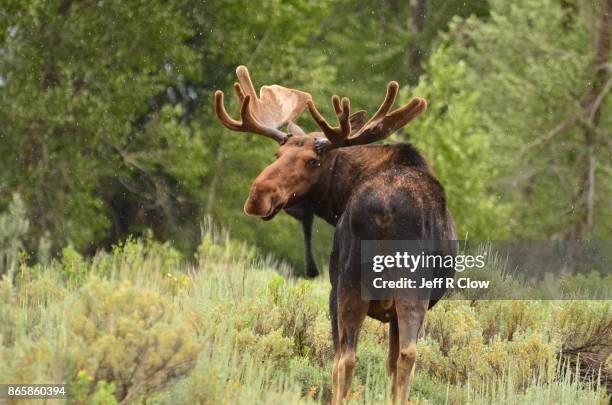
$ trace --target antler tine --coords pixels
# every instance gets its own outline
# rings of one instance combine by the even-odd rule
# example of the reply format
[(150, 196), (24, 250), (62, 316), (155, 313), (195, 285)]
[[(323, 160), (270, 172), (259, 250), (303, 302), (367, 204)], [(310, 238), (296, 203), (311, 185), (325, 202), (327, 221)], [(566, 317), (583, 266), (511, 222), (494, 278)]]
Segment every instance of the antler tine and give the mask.
[(241, 86), (240, 83), (236, 82), (235, 84), (234, 82), (234, 88), (236, 95), (240, 102), (242, 104), (246, 96), (244, 91)]
[(397, 82), (393, 81), (388, 83), (387, 89), (387, 93), (383, 102), (372, 118), (359, 130), (351, 137), (346, 140), (345, 146), (366, 144), (378, 141), (386, 138), (405, 125), (426, 109), (427, 103), (424, 99), (417, 97), (412, 98), (406, 105), (389, 113), (399, 91), (399, 86)]
[(427, 101), (420, 97), (413, 97), (406, 105), (394, 111), (387, 116), (396, 122), (397, 128), (400, 128), (404, 126), (422, 112), (426, 110), (427, 106)]
[(394, 103), (399, 89), (399, 85), (396, 81), (392, 81), (388, 83), (386, 96), (378, 110), (374, 115), (371, 120), (379, 119), (380, 117), (384, 117), (390, 109)]
[(257, 94), (254, 86), (250, 77), (247, 67), (243, 65), (241, 65), (236, 68), (236, 74), (238, 78), (239, 83), (244, 91), (246, 91), (246, 94), (251, 95), (255, 99), (257, 98)]
[(217, 116), (224, 126), (228, 128), (228, 129), (240, 131), (242, 123), (230, 117), (225, 108), (224, 103), (224, 93), (218, 89), (215, 93), (215, 110)]
[(340, 134), (345, 140), (349, 136), (351, 132), (350, 113), (350, 101), (348, 97), (343, 97), (341, 106), (338, 96), (336, 96), (333, 101), (335, 111), (338, 118), (339, 125), (340, 129)]
[(389, 113), (396, 99), (399, 89), (399, 85), (396, 81), (392, 81), (387, 84), (386, 96), (377, 111), (367, 123), (361, 125), (365, 113), (361, 111), (355, 114), (355, 133), (351, 134), (352, 129), (350, 111), (350, 100), (344, 96), (341, 103), (338, 96), (333, 96), (332, 101), (339, 123), (339, 127), (331, 127), (324, 117), (320, 114), (311, 99), (307, 104), (311, 114), (329, 141), (320, 141), (317, 148), (318, 152), (321, 148), (334, 148), (372, 143), (384, 139), (405, 125), (426, 109), (427, 105), (426, 101), (419, 97), (415, 97), (404, 106)]
[(351, 133), (350, 112), (350, 101), (346, 96), (341, 100), (336, 94), (332, 98), (332, 103), (338, 120), (339, 126), (335, 127), (331, 127), (329, 124), (316, 108), (313, 101), (309, 100), (307, 104), (310, 112), (313, 118), (317, 123), (330, 143), (335, 146), (341, 146)]
[(242, 99), (240, 116), (242, 121), (237, 121), (230, 117), (225, 108), (224, 103), (224, 93), (221, 91), (215, 91), (215, 98), (216, 114), (224, 126), (234, 131), (247, 132), (258, 134), (271, 138), (282, 144), (286, 141), (286, 136), (282, 131), (269, 127), (265, 127), (258, 122), (253, 116), (249, 107), (251, 99), (251, 95), (244, 95), (239, 85), (234, 89), (238, 92), (238, 97)]

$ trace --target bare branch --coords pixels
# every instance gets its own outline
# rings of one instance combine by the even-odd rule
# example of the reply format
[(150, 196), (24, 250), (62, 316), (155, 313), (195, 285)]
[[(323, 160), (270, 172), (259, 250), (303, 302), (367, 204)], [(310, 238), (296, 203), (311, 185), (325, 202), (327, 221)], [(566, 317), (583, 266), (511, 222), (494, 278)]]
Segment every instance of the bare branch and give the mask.
[(523, 146), (519, 152), (519, 157), (521, 158), (530, 150), (549, 141), (555, 137), (563, 133), (572, 127), (575, 123), (578, 117), (574, 116), (570, 116), (564, 121), (556, 127), (551, 130), (543, 136)]

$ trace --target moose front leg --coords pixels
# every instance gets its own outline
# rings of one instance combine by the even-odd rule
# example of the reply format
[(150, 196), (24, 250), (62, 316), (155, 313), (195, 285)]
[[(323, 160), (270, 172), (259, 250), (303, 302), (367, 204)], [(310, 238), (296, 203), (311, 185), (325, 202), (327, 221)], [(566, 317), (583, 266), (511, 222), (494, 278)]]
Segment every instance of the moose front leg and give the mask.
[(304, 237), (305, 257), (306, 274), (308, 278), (313, 278), (319, 275), (318, 269), (312, 253), (312, 225), (314, 217), (314, 212), (311, 204), (307, 202), (301, 202), (284, 209), (287, 213), (301, 222)]

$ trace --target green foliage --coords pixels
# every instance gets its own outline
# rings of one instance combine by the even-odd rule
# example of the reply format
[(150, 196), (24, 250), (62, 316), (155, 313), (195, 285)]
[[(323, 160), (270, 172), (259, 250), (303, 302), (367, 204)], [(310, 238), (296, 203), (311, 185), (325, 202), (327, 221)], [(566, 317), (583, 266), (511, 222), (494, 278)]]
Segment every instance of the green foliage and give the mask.
[[(454, 61), (448, 51), (443, 47), (438, 47), (432, 55), (428, 65), (427, 72), (419, 84), (408, 96), (418, 95), (429, 100), (428, 112), (406, 129), (416, 145), (423, 151), (446, 190), (449, 208), (457, 224), (457, 234), (459, 239), (468, 238), (477, 240), (502, 239), (508, 236), (510, 215), (508, 204), (500, 203), (500, 194), (491, 192), (491, 187), (499, 174), (495, 167), (497, 157), (490, 138), (482, 124), (483, 115), (477, 108), (482, 99), (480, 91), (471, 89), (469, 84), (476, 81), (476, 76), (468, 71), (465, 63)], [(402, 101), (407, 102), (407, 97)]]
[[(327, 280), (305, 281), (291, 277), (283, 265), (257, 255), (252, 250), (228, 237), (227, 233), (208, 226), (205, 231), (196, 266), (173, 260), (176, 251), (150, 240), (132, 240), (114, 249), (112, 254), (102, 252), (88, 262), (68, 250), (63, 259), (46, 266), (21, 266), (14, 286), (7, 278), (0, 285), (0, 382), (68, 382), (74, 403), (150, 402), (155, 403), (296, 403), (329, 402), (331, 393), (331, 365), (333, 354), (327, 305), (329, 286)], [(445, 300), (429, 312), (419, 345), (413, 399), (419, 403), (525, 403), (547, 403), (552, 399), (559, 403), (605, 403), (606, 397), (598, 376), (609, 376), (610, 302), (566, 301), (473, 301)], [(359, 359), (352, 396), (354, 403), (379, 403), (387, 400), (389, 387), (385, 375), (388, 326), (367, 318), (360, 333)], [(89, 266), (91, 270), (76, 278), (65, 276), (80, 266)]]
[[(198, 76), (194, 68), (197, 58), (192, 50), (181, 43), (191, 35), (188, 26), (174, 5), (141, 1), (128, 3), (119, 1), (88, 3), (51, 1), (28, 3), (6, 9), (0, 15), (3, 35), (0, 74), (3, 83), (0, 89), (0, 116), (3, 123), (0, 153), (14, 159), (2, 159), (0, 187), (13, 190), (19, 187), (30, 214), (33, 242), (48, 231), (55, 249), (70, 241), (80, 251), (90, 243), (99, 243), (109, 232), (112, 220), (107, 203), (112, 194), (113, 181), (123, 182), (127, 188), (147, 188), (147, 181), (161, 189), (168, 184), (160, 179), (164, 173), (180, 175), (184, 157), (202, 159), (202, 154), (194, 154), (192, 146), (198, 142), (187, 140), (190, 131), (170, 115), (168, 109), (153, 112), (143, 125), (138, 123), (150, 111), (149, 100), (168, 86)], [(160, 196), (150, 195), (149, 204)], [(139, 178), (143, 186), (132, 184)], [(189, 170), (197, 176), (198, 168)], [(169, 160), (176, 163), (165, 167)]]
[[(214, 89), (230, 93), (237, 64), (248, 64), (257, 86), (276, 83), (309, 91), (324, 114), (332, 116), (330, 94), (349, 95), (355, 109), (375, 110), (383, 96), (385, 82), (394, 78), (404, 85), (402, 100), (415, 93), (428, 98), (430, 110), (395, 138), (413, 141), (425, 152), (445, 187), (461, 238), (495, 238), (606, 237), (611, 223), (606, 197), (612, 192), (606, 148), (609, 142), (610, 102), (602, 92), (602, 109), (597, 123), (574, 125), (547, 141), (547, 134), (575, 112), (576, 101), (592, 81), (599, 89), (606, 78), (594, 80), (592, 45), (600, 4), (525, 0), (511, 4), (501, 1), (428, 1), (422, 27), (414, 7), (419, 3), (316, 0), (247, 2), (173, 0), (169, 2), (20, 2), (4, 0), (0, 12), (0, 154), (15, 157), (0, 161), (0, 206), (8, 206), (13, 192), (20, 192), (30, 227), (20, 239), (31, 255), (46, 263), (70, 244), (75, 251), (90, 255), (132, 235), (141, 236), (151, 230), (156, 239), (167, 240), (189, 257), (199, 242), (199, 222), (206, 215), (229, 227), (235, 236), (302, 267), (303, 249), (299, 223), (283, 214), (269, 223), (243, 216), (242, 206), (252, 180), (272, 158), (276, 145), (260, 137), (231, 133), (216, 122), (211, 101)], [(328, 258), (332, 229), (321, 221), (315, 221), (314, 251), (321, 266)], [(585, 189), (588, 162), (595, 162), (593, 198)], [(317, 129), (307, 113), (299, 121), (307, 129)], [(584, 142), (586, 128), (596, 139), (590, 148)], [(588, 226), (588, 198), (594, 203)], [(237, 101), (231, 99), (229, 109), (235, 113)]]
[[(593, 45), (602, 2), (520, 0), (512, 1), (427, 0), (425, 27), (417, 27), (413, 2), (269, 0), (257, 2), (176, 0), (160, 2), (110, 0), (100, 2), (0, 0), (0, 194), (0, 382), (69, 382), (74, 403), (308, 403), (330, 401), (332, 347), (327, 309), (328, 281), (296, 281), (294, 268), (267, 255), (268, 251), (301, 267), (303, 250), (299, 223), (283, 214), (268, 223), (244, 216), (241, 208), (252, 180), (273, 158), (274, 144), (260, 137), (231, 133), (216, 122), (211, 101), (214, 89), (230, 93), (236, 65), (247, 63), (257, 86), (276, 83), (309, 91), (325, 116), (333, 116), (329, 95), (349, 95), (355, 109), (376, 110), (388, 79), (402, 83), (401, 101), (418, 94), (428, 100), (430, 109), (393, 139), (413, 142), (424, 152), (444, 186), (460, 238), (609, 238), (612, 214), (608, 207), (611, 193), (609, 68), (597, 71), (593, 63)], [(603, 384), (612, 382), (612, 324), (610, 302), (457, 301), (440, 302), (429, 314), (420, 344), (413, 396), (418, 403), (608, 403)], [(354, 403), (379, 403), (389, 400), (385, 374), (387, 327), (368, 319), (362, 330), (353, 396)], [(557, 291), (567, 297), (607, 293), (609, 274), (564, 275)], [(317, 220), (314, 241), (320, 268), (327, 260), (333, 229)], [(602, 108), (596, 119), (579, 115), (589, 88), (598, 90)], [(498, 273), (493, 279), (494, 288), (511, 292), (519, 283)], [(313, 131), (316, 127), (305, 113), (298, 124)], [(233, 236), (212, 226), (210, 218), (231, 228)], [(236, 115), (235, 99), (228, 106)]]
[[(448, 47), (451, 63), (463, 63), (473, 79), (464, 83), (464, 92), (478, 92), (479, 98), (472, 107), (479, 115), (478, 125), (487, 137), (486, 145), (494, 146), (491, 157), (479, 156), (477, 160), (494, 161), (489, 166), (495, 173), (494, 183), (486, 184), (503, 206), (509, 204), (512, 208), (510, 231), (515, 238), (535, 239), (540, 238), (608, 239), (611, 221), (608, 201), (611, 194), (609, 147), (612, 104), (603, 92), (599, 124), (581, 121), (564, 129), (558, 129), (577, 116), (586, 90), (598, 84), (593, 63), (593, 41), (603, 3), (540, 1), (523, 0), (518, 2), (491, 1), (491, 18), (486, 20), (474, 18), (454, 20), (449, 34), (443, 38), (441, 46)], [(593, 195), (589, 197), (585, 192), (589, 186), (588, 173), (590, 158), (596, 161)], [(586, 220), (589, 198), (593, 204), (592, 217), (597, 218), (590, 229), (580, 230)], [(585, 127), (592, 128), (594, 149), (590, 147)]]
[(591, 378), (602, 374), (607, 375), (612, 373), (612, 351), (610, 344), (612, 337), (612, 310), (608, 302), (600, 302), (574, 301), (559, 309), (555, 315), (555, 323), (562, 338), (564, 356), (573, 364), (582, 368), (582, 372)]
[(601, 274), (595, 271), (587, 273), (580, 273), (573, 275), (564, 275), (560, 281), (561, 290), (566, 296), (570, 296), (573, 294), (580, 297), (580, 294), (588, 293), (591, 297), (603, 298), (604, 297), (609, 297), (612, 292), (612, 274)]
[(512, 301), (506, 302), (484, 301), (475, 307), (470, 306), (467, 302), (446, 301), (428, 317), (421, 353), (422, 366), (438, 378), (453, 382), (462, 381), (478, 386), (483, 386), (502, 377), (511, 377), (514, 384), (525, 387), (537, 373), (545, 377), (556, 370), (558, 342), (544, 330), (537, 328), (545, 322), (550, 311), (548, 307), (539, 302)]
[(193, 365), (201, 344), (186, 319), (181, 316), (179, 309), (171, 300), (155, 291), (148, 291), (125, 281), (119, 285), (93, 279), (75, 293), (73, 299), (67, 300), (71, 316), (65, 325), (69, 346), (65, 356), (72, 369), (91, 378), (90, 391), (94, 391), (93, 398), (100, 397), (105, 390), (108, 396), (110, 387), (100, 386), (101, 381), (115, 382), (115, 396), (120, 400), (148, 395), (188, 373)]
[(8, 273), (11, 278), (18, 265), (19, 257), (24, 247), (23, 243), (29, 228), (29, 222), (27, 218), (24, 203), (18, 194), (14, 194), (6, 212), (0, 214), (0, 276)]
[[(110, 403), (150, 395), (186, 375), (193, 367), (202, 345), (188, 318), (182, 315), (181, 305), (172, 298), (182, 293), (169, 287), (161, 274), (152, 275), (143, 273), (155, 269), (157, 258), (149, 256), (142, 243), (131, 242), (122, 250), (115, 253), (115, 259), (123, 262), (106, 278), (98, 278), (94, 269), (78, 279), (72, 278), (73, 269), (82, 265), (82, 259), (74, 253), (65, 254), (62, 264), (57, 263), (42, 272), (29, 271), (29, 277), (18, 277), (15, 289), (7, 279), (2, 284), (3, 297), (0, 314), (4, 322), (0, 334), (3, 342), (1, 356), (4, 367), (0, 374), (0, 380), (20, 382), (66, 381), (70, 384), (71, 399), (77, 403)], [(51, 291), (37, 288), (46, 281), (62, 291), (51, 299), (40, 298)], [(133, 249), (140, 244), (139, 260), (135, 263)], [(57, 278), (55, 272), (63, 272), (69, 275), (68, 279)], [(144, 277), (156, 280), (146, 287), (142, 283)], [(166, 272), (173, 269), (165, 267)]]

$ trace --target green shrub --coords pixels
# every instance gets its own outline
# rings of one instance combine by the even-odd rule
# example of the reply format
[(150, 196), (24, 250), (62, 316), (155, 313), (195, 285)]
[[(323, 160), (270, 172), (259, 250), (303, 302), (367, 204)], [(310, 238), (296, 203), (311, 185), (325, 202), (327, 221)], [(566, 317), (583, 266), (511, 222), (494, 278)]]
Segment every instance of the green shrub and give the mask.
[[(101, 400), (113, 393), (119, 401), (149, 395), (187, 374), (194, 365), (201, 345), (186, 318), (181, 315), (179, 306), (169, 297), (153, 291), (136, 286), (128, 280), (118, 283), (93, 277), (65, 300), (45, 308), (45, 314), (32, 329), (13, 338), (12, 342), (4, 340), (3, 364), (8, 365), (8, 373), (2, 376), (3, 381), (21, 382), (66, 381), (71, 385), (71, 397), (74, 402), (85, 403)], [(13, 319), (11, 327), (18, 330), (17, 320)]]
[(566, 275), (562, 277), (559, 283), (562, 292), (567, 296), (584, 296), (588, 298), (607, 299), (612, 298), (612, 274), (607, 274), (603, 275), (595, 271), (585, 273), (580, 273), (572, 275)]
[(568, 301), (559, 306), (553, 315), (550, 325), (557, 330), (562, 344), (561, 349), (563, 357), (571, 364), (579, 367), (583, 376), (593, 380), (602, 379), (610, 391), (612, 391), (612, 308), (609, 301)]
[(17, 269), (21, 252), (23, 248), (23, 242), (27, 234), (29, 227), (29, 222), (27, 219), (27, 213), (23, 202), (21, 198), (18, 194), (14, 194), (6, 212), (0, 214), (0, 277), (7, 273), (11, 276)]
[[(328, 308), (329, 282), (322, 278), (310, 282), (289, 277), (283, 264), (257, 256), (256, 252), (221, 233), (207, 233), (195, 264), (180, 263), (171, 246), (144, 240), (130, 240), (110, 253), (100, 253), (89, 262), (70, 250), (46, 265), (21, 265), (14, 283), (5, 278), (0, 285), (0, 382), (37, 383), (68, 382), (74, 403), (146, 402), (153, 404), (197, 403), (228, 404), (329, 402), (331, 395), (331, 371), (333, 355)], [(416, 403), (571, 403), (605, 403), (606, 393), (602, 386), (612, 363), (609, 353), (610, 302), (581, 301), (486, 301), (444, 300), (428, 313), (418, 346), (418, 361), (412, 396)], [(388, 401), (389, 385), (385, 371), (388, 343), (388, 326), (367, 318), (360, 333), (357, 368), (350, 403), (378, 403)], [(601, 367), (601, 380), (593, 373)]]
[(65, 325), (68, 344), (66, 356), (71, 368), (92, 377), (90, 392), (102, 381), (113, 382), (116, 387), (116, 397), (120, 400), (139, 397), (160, 389), (187, 374), (193, 366), (201, 345), (187, 321), (180, 313), (180, 308), (167, 297), (155, 291), (149, 291), (134, 285), (126, 280), (118, 285), (107, 281), (92, 279), (65, 303), (69, 318)]

